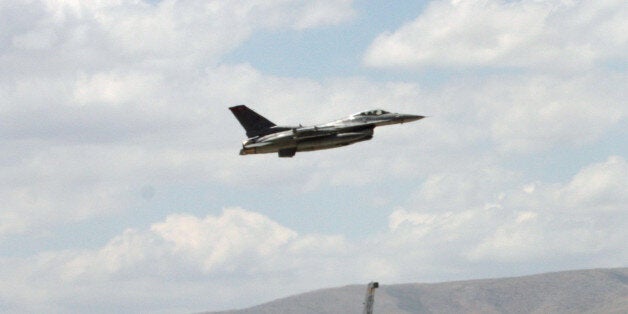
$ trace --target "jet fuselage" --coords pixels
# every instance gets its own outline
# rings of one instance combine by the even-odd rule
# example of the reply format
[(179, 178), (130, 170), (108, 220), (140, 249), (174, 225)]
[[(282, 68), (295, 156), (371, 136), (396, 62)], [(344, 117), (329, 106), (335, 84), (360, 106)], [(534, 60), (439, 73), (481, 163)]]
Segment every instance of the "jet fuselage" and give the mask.
[(240, 152), (241, 155), (272, 153), (278, 153), (280, 157), (292, 157), (297, 152), (327, 149), (344, 146), (363, 141), (370, 140), (373, 136), (373, 131), (375, 127), (384, 125), (397, 124), (415, 121), (424, 118), (424, 116), (393, 113), (378, 109), (358, 113), (342, 119), (325, 124), (313, 126), (278, 126), (243, 105), (229, 108), (247, 131), (248, 139), (243, 142), (243, 146)]

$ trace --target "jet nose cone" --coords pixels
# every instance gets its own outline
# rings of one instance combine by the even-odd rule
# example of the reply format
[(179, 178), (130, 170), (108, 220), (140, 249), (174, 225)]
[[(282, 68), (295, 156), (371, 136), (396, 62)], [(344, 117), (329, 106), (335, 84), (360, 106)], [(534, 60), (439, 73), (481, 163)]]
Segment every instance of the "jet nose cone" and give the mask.
[(407, 122), (411, 122), (419, 120), (425, 118), (425, 116), (417, 115), (413, 115), (405, 114), (407, 115), (402, 115), (402, 120), (403, 118), (404, 123)]

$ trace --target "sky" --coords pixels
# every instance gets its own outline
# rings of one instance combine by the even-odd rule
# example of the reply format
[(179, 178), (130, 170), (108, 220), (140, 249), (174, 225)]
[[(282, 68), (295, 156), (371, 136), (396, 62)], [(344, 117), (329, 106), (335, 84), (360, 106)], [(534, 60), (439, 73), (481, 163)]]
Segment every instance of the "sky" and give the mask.
[[(0, 312), (178, 313), (240, 308), (307, 291), (350, 284), (428, 282), (522, 275), (572, 269), (628, 266), (628, 253), (628, 2), (621, 0), (465, 0), (401, 1), (340, 0), (156, 1), (0, 0)], [(372, 108), (430, 116), (415, 123), (377, 128), (373, 140), (337, 149), (298, 154), (290, 159), (269, 155), (238, 156), (245, 133), (227, 107), (244, 103), (277, 124), (318, 124)]]

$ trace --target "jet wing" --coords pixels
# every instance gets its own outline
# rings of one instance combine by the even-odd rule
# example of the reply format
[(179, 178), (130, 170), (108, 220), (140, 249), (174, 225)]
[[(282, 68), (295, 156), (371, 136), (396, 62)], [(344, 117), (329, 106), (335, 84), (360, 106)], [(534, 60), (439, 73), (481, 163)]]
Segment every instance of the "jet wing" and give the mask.
[(262, 142), (260, 143), (256, 143), (248, 144), (247, 143), (246, 148), (258, 148), (268, 146), (270, 146), (274, 144), (270, 142)]
[(347, 132), (351, 132), (365, 130), (371, 130), (376, 126), (372, 124), (366, 124), (360, 123), (358, 124), (348, 124), (329, 126), (319, 126), (305, 127), (297, 128), (293, 129), (294, 138), (298, 140), (299, 139), (303, 139), (320, 137), (324, 137), (335, 134)]
[(337, 133), (337, 129), (333, 127), (324, 126), (320, 127), (316, 126), (309, 127), (302, 127), (293, 129), (293, 134), (295, 139), (302, 139), (309, 138), (322, 137)]

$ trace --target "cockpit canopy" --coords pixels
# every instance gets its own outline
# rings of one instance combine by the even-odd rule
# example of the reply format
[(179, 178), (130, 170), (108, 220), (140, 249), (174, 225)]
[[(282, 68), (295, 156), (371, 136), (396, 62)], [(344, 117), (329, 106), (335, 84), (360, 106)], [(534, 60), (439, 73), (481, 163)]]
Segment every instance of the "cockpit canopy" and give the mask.
[(377, 116), (390, 113), (390, 112), (384, 110), (378, 109), (374, 109), (376, 110), (371, 110), (358, 113), (353, 116)]

